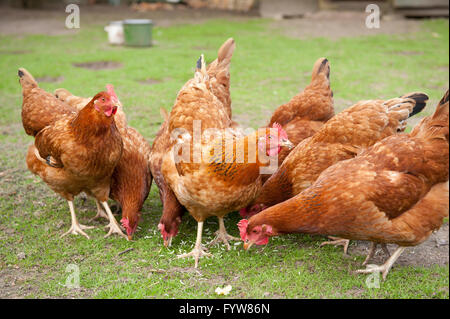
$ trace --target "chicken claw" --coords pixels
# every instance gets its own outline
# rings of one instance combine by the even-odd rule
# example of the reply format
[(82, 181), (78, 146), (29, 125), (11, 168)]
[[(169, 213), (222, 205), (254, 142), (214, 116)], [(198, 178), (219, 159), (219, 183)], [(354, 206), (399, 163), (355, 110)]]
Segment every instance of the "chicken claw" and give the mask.
[(97, 208), (97, 214), (92, 218), (89, 220), (92, 221), (101, 218), (109, 219), (108, 215), (104, 212), (98, 200), (95, 200)]
[(206, 252), (202, 246), (201, 244), (203, 225), (203, 221), (199, 222), (198, 221), (197, 235), (196, 242), (193, 250), (189, 253), (182, 254), (177, 256), (179, 258), (184, 258), (193, 256), (195, 259), (195, 264), (194, 268), (198, 268), (198, 261), (200, 257), (205, 256), (211, 256), (211, 254)]
[(69, 234), (73, 234), (75, 235), (80, 234), (84, 236), (88, 239), (90, 239), (90, 237), (82, 230), (85, 229), (91, 229), (95, 227), (93, 226), (86, 226), (78, 223), (75, 212), (74, 208), (73, 201), (68, 201), (70, 212), (71, 214), (72, 224), (69, 230), (62, 235), (61, 234), (61, 238)]
[(104, 227), (108, 227), (110, 228), (108, 233), (103, 237), (106, 238), (115, 233), (127, 239), (128, 241), (128, 238), (122, 231), (119, 224), (118, 223), (112, 213), (107, 203), (108, 202), (101, 202), (108, 216), (110, 223), (106, 226)]
[(194, 247), (194, 248), (191, 252), (182, 254), (177, 256), (177, 258), (181, 258), (192, 257), (192, 255), (195, 259), (195, 264), (194, 268), (198, 268), (198, 262), (199, 258), (205, 256), (205, 257), (209, 257), (213, 255), (212, 254), (205, 251), (203, 247)]
[(330, 236), (327, 237), (333, 241), (327, 241), (320, 244), (320, 248), (321, 247), (325, 245), (333, 245), (337, 246), (339, 245), (344, 247), (344, 255), (348, 255), (348, 249), (350, 241), (351, 240), (336, 237)]
[(405, 249), (405, 247), (399, 247), (386, 262), (382, 265), (375, 265), (371, 264), (367, 265), (365, 269), (356, 270), (356, 273), (370, 273), (381, 272), (382, 274), (383, 280), (385, 280), (392, 266), (401, 254)]
[(231, 248), (228, 241), (231, 240), (239, 240), (241, 239), (232, 236), (227, 233), (224, 223), (223, 218), (219, 217), (218, 216), (219, 222), (219, 229), (215, 234), (217, 235), (215, 239), (210, 242), (209, 245), (213, 245), (220, 241), (222, 241), (226, 246), (229, 251)]
[[(370, 247), (369, 252), (366, 258), (362, 264), (364, 266), (366, 266), (370, 260), (374, 255), (376, 251), (376, 249), (378, 245), (377, 243), (372, 242)], [(385, 243), (384, 242), (381, 246), (383, 250), (388, 257), (390, 257), (390, 254), (388, 249)]]

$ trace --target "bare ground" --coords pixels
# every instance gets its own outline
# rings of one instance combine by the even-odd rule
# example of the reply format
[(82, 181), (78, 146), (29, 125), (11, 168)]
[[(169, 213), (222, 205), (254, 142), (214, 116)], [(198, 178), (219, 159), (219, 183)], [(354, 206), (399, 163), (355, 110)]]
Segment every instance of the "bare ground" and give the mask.
[[(279, 30), (286, 35), (298, 38), (323, 37), (334, 39), (342, 37), (349, 37), (380, 34), (396, 34), (409, 33), (419, 29), (420, 21), (408, 19), (394, 15), (386, 15), (382, 17), (379, 29), (369, 29), (365, 26), (366, 12), (345, 11), (341, 12), (321, 11), (295, 19), (273, 20), (272, 27)], [(183, 7), (178, 7), (173, 10), (161, 10), (150, 12), (137, 12), (124, 5), (119, 8), (104, 5), (80, 6), (81, 27), (85, 24), (102, 24), (106, 25), (111, 21), (127, 18), (151, 18), (156, 26), (167, 26), (181, 24), (199, 24), (211, 19), (219, 18), (234, 21), (245, 20), (257, 18), (257, 14), (253, 12), (249, 14), (221, 10), (199, 9), (195, 10)], [(21, 10), (0, 5), (0, 34), (37, 34), (58, 35), (75, 33), (78, 29), (66, 29), (65, 24), (67, 14), (63, 5), (41, 10)]]
[(345, 37), (351, 37), (384, 34), (399, 34), (410, 33), (419, 30), (421, 22), (417, 20), (407, 19), (397, 15), (389, 15), (383, 16), (380, 22), (380, 28), (367, 28), (365, 24), (367, 13), (363, 12), (347, 11), (336, 12), (334, 11), (321, 11), (319, 12), (307, 15), (299, 19), (287, 19), (275, 21), (271, 24), (273, 28), (281, 29), (283, 33), (289, 36), (297, 38), (306, 38), (323, 37), (333, 39)]
[[(449, 226), (448, 223), (441, 227), (438, 231), (433, 234), (423, 243), (417, 246), (407, 248), (399, 258), (396, 263), (397, 266), (420, 266), (429, 267), (435, 265), (448, 265), (449, 261), (449, 247), (448, 243), (449, 239)], [(370, 243), (358, 241), (356, 246), (352, 245), (348, 248), (351, 255), (367, 255), (369, 249)], [(370, 262), (372, 264), (381, 264), (386, 261), (387, 257), (379, 247), (374, 257)], [(391, 254), (392, 254), (398, 246), (393, 244), (387, 246)]]
[[(251, 18), (251, 16), (244, 14), (226, 11), (203, 9), (194, 10), (187, 8), (171, 10), (162, 10), (150, 12), (137, 12), (124, 5), (119, 8), (105, 5), (96, 5), (94, 6), (80, 6), (80, 27), (82, 28), (84, 24), (102, 24), (106, 25), (111, 21), (127, 19), (139, 19), (144, 18), (151, 19), (156, 26), (167, 26), (181, 24), (199, 24), (212, 19), (219, 18), (237, 21)], [(67, 29), (65, 26), (65, 20), (68, 15), (65, 11), (65, 7), (61, 5), (43, 10), (21, 10), (0, 5), (0, 34), (37, 34), (56, 35), (71, 34), (78, 31), (75, 29)]]

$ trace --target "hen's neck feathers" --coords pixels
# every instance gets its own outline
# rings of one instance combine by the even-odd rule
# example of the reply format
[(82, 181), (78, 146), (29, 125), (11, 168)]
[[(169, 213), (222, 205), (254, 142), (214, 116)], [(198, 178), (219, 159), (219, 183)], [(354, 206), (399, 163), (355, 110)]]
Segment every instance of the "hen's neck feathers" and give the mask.
[(89, 140), (94, 136), (98, 136), (98, 137), (111, 134), (111, 132), (117, 130), (114, 120), (114, 116), (106, 117), (95, 109), (92, 101), (81, 110), (80, 110), (73, 120), (71, 126), (75, 134), (75, 136), (81, 140)]
[(305, 192), (293, 198), (264, 210), (258, 214), (251, 217), (249, 221), (249, 227), (252, 227), (265, 224), (272, 226), (275, 235), (281, 233), (292, 233), (296, 232), (309, 233), (318, 233), (321, 227), (318, 221), (319, 218), (322, 213), (320, 199), (320, 195), (310, 192), (309, 193)]
[(236, 179), (245, 184), (246, 179), (248, 183), (254, 182), (260, 173), (259, 171), (260, 167), (265, 166), (269, 164), (269, 158), (261, 158), (258, 143), (259, 139), (267, 133), (264, 131), (258, 131), (254, 133), (238, 139), (231, 139), (225, 142), (225, 139), (220, 139), (212, 144), (208, 156), (209, 156), (208, 160), (210, 169), (213, 174), (220, 175), (230, 179)]

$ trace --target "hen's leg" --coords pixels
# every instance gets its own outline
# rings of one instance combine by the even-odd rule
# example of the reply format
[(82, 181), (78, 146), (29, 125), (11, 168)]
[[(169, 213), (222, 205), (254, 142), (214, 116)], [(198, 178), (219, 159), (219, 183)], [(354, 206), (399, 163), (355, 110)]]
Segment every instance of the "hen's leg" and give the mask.
[(195, 246), (193, 250), (189, 253), (182, 254), (177, 256), (179, 258), (185, 258), (187, 257), (194, 256), (195, 260), (195, 268), (199, 267), (198, 266), (198, 263), (199, 257), (206, 256), (211, 256), (211, 254), (204, 251), (204, 250), (201, 244), (203, 226), (203, 222), (198, 222), (197, 236)]
[(363, 266), (367, 265), (367, 264), (373, 257), (376, 251), (377, 246), (378, 244), (374, 242), (372, 242), (370, 248), (369, 247), (369, 252), (366, 258), (362, 264)]
[(356, 271), (356, 273), (368, 273), (381, 272), (383, 276), (383, 280), (385, 280), (390, 269), (395, 262), (401, 254), (405, 249), (405, 247), (398, 247), (396, 251), (388, 259), (384, 264), (380, 266), (378, 265), (374, 265), (370, 264), (366, 266), (366, 269), (361, 269)]
[(209, 245), (213, 245), (217, 243), (218, 241), (222, 241), (226, 246), (229, 251), (231, 248), (228, 242), (228, 240), (239, 240), (241, 239), (232, 236), (227, 233), (224, 223), (223, 217), (218, 217), (219, 223), (219, 229), (216, 233), (217, 236), (216, 237), (213, 241), (211, 241)]
[(320, 248), (321, 247), (325, 245), (335, 245), (335, 246), (339, 245), (344, 247), (344, 254), (347, 255), (348, 255), (348, 248), (350, 241), (351, 240), (336, 237), (330, 236), (327, 237), (330, 239), (331, 239), (331, 241), (327, 241), (320, 244)]
[[(372, 259), (375, 254), (378, 244), (373, 242), (372, 242), (370, 247), (369, 252), (366, 258), (362, 264), (363, 266), (367, 265), (370, 260), (371, 259)], [(388, 249), (385, 243), (383, 243), (379, 245), (381, 245), (382, 249), (387, 256), (390, 257), (390, 254)]]
[(108, 216), (110, 222), (109, 223), (106, 227), (108, 227), (110, 228), (108, 233), (104, 237), (104, 238), (108, 237), (112, 234), (115, 233), (127, 239), (128, 241), (128, 238), (122, 231), (119, 224), (118, 223), (112, 213), (106, 201), (105, 202), (101, 202)]
[(91, 229), (95, 227), (93, 226), (87, 226), (79, 224), (77, 220), (74, 208), (73, 201), (68, 201), (70, 211), (71, 215), (72, 224), (69, 230), (60, 237), (63, 237), (70, 233), (71, 234), (75, 234), (75, 235), (79, 234), (83, 235), (87, 238), (90, 239), (90, 237), (82, 230), (85, 229)]
[(89, 221), (92, 221), (101, 218), (109, 219), (108, 215), (107, 215), (101, 207), (101, 206), (100, 202), (96, 199), (95, 200), (97, 208), (97, 214)]

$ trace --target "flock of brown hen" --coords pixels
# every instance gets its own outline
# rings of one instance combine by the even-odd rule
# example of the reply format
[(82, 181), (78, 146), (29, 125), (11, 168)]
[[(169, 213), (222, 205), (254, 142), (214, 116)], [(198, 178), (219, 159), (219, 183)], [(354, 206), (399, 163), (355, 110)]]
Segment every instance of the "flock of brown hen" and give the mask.
[[(29, 147), (26, 159), (29, 170), (42, 178), (49, 187), (68, 201), (72, 222), (71, 228), (64, 234), (81, 234), (89, 238), (84, 230), (92, 227), (81, 225), (77, 220), (73, 200), (76, 195), (83, 193), (94, 198), (97, 205), (97, 216), (109, 219), (107, 236), (115, 233), (130, 240), (136, 230), (153, 178), (158, 187), (163, 210), (158, 227), (167, 247), (177, 234), (184, 212), (188, 212), (198, 223), (197, 239), (193, 251), (178, 257), (194, 256), (196, 268), (200, 257), (210, 255), (202, 244), (203, 222), (210, 216), (218, 217), (219, 229), (211, 244), (221, 241), (230, 249), (229, 240), (240, 240), (227, 234), (223, 218), (230, 212), (239, 211), (244, 218), (237, 224), (245, 248), (268, 243), (269, 237), (291, 233), (303, 233), (329, 236), (332, 240), (322, 244), (343, 244), (346, 252), (350, 240), (364, 240), (373, 242), (361, 273), (382, 272), (384, 279), (393, 264), (406, 247), (420, 244), (439, 228), (448, 214), (449, 144), (449, 96), (447, 91), (431, 116), (426, 117), (409, 133), (404, 133), (408, 118), (422, 111), (428, 99), (425, 93), (411, 93), (387, 100), (372, 100), (360, 101), (338, 114), (334, 114), (333, 93), (330, 87), (330, 65), (328, 59), (320, 58), (313, 66), (311, 82), (303, 91), (275, 110), (267, 126), (251, 131), (245, 130), (232, 120), (229, 67), (235, 46), (234, 39), (229, 39), (219, 49), (217, 59), (207, 66), (202, 55), (198, 61), (195, 75), (180, 90), (170, 113), (161, 108), (164, 121), (151, 147), (141, 134), (127, 124), (125, 113), (112, 85), (92, 98), (76, 97), (63, 88), (51, 94), (42, 90), (29, 72), (21, 67), (18, 73), (23, 91), (22, 119), (25, 132), (35, 137), (34, 143)], [(387, 254), (386, 243), (396, 243), (399, 247), (383, 265), (367, 265), (379, 244)], [(119, 225), (108, 205), (108, 197), (120, 204), (122, 216)], [(275, 162), (275, 170), (267, 170)]]

